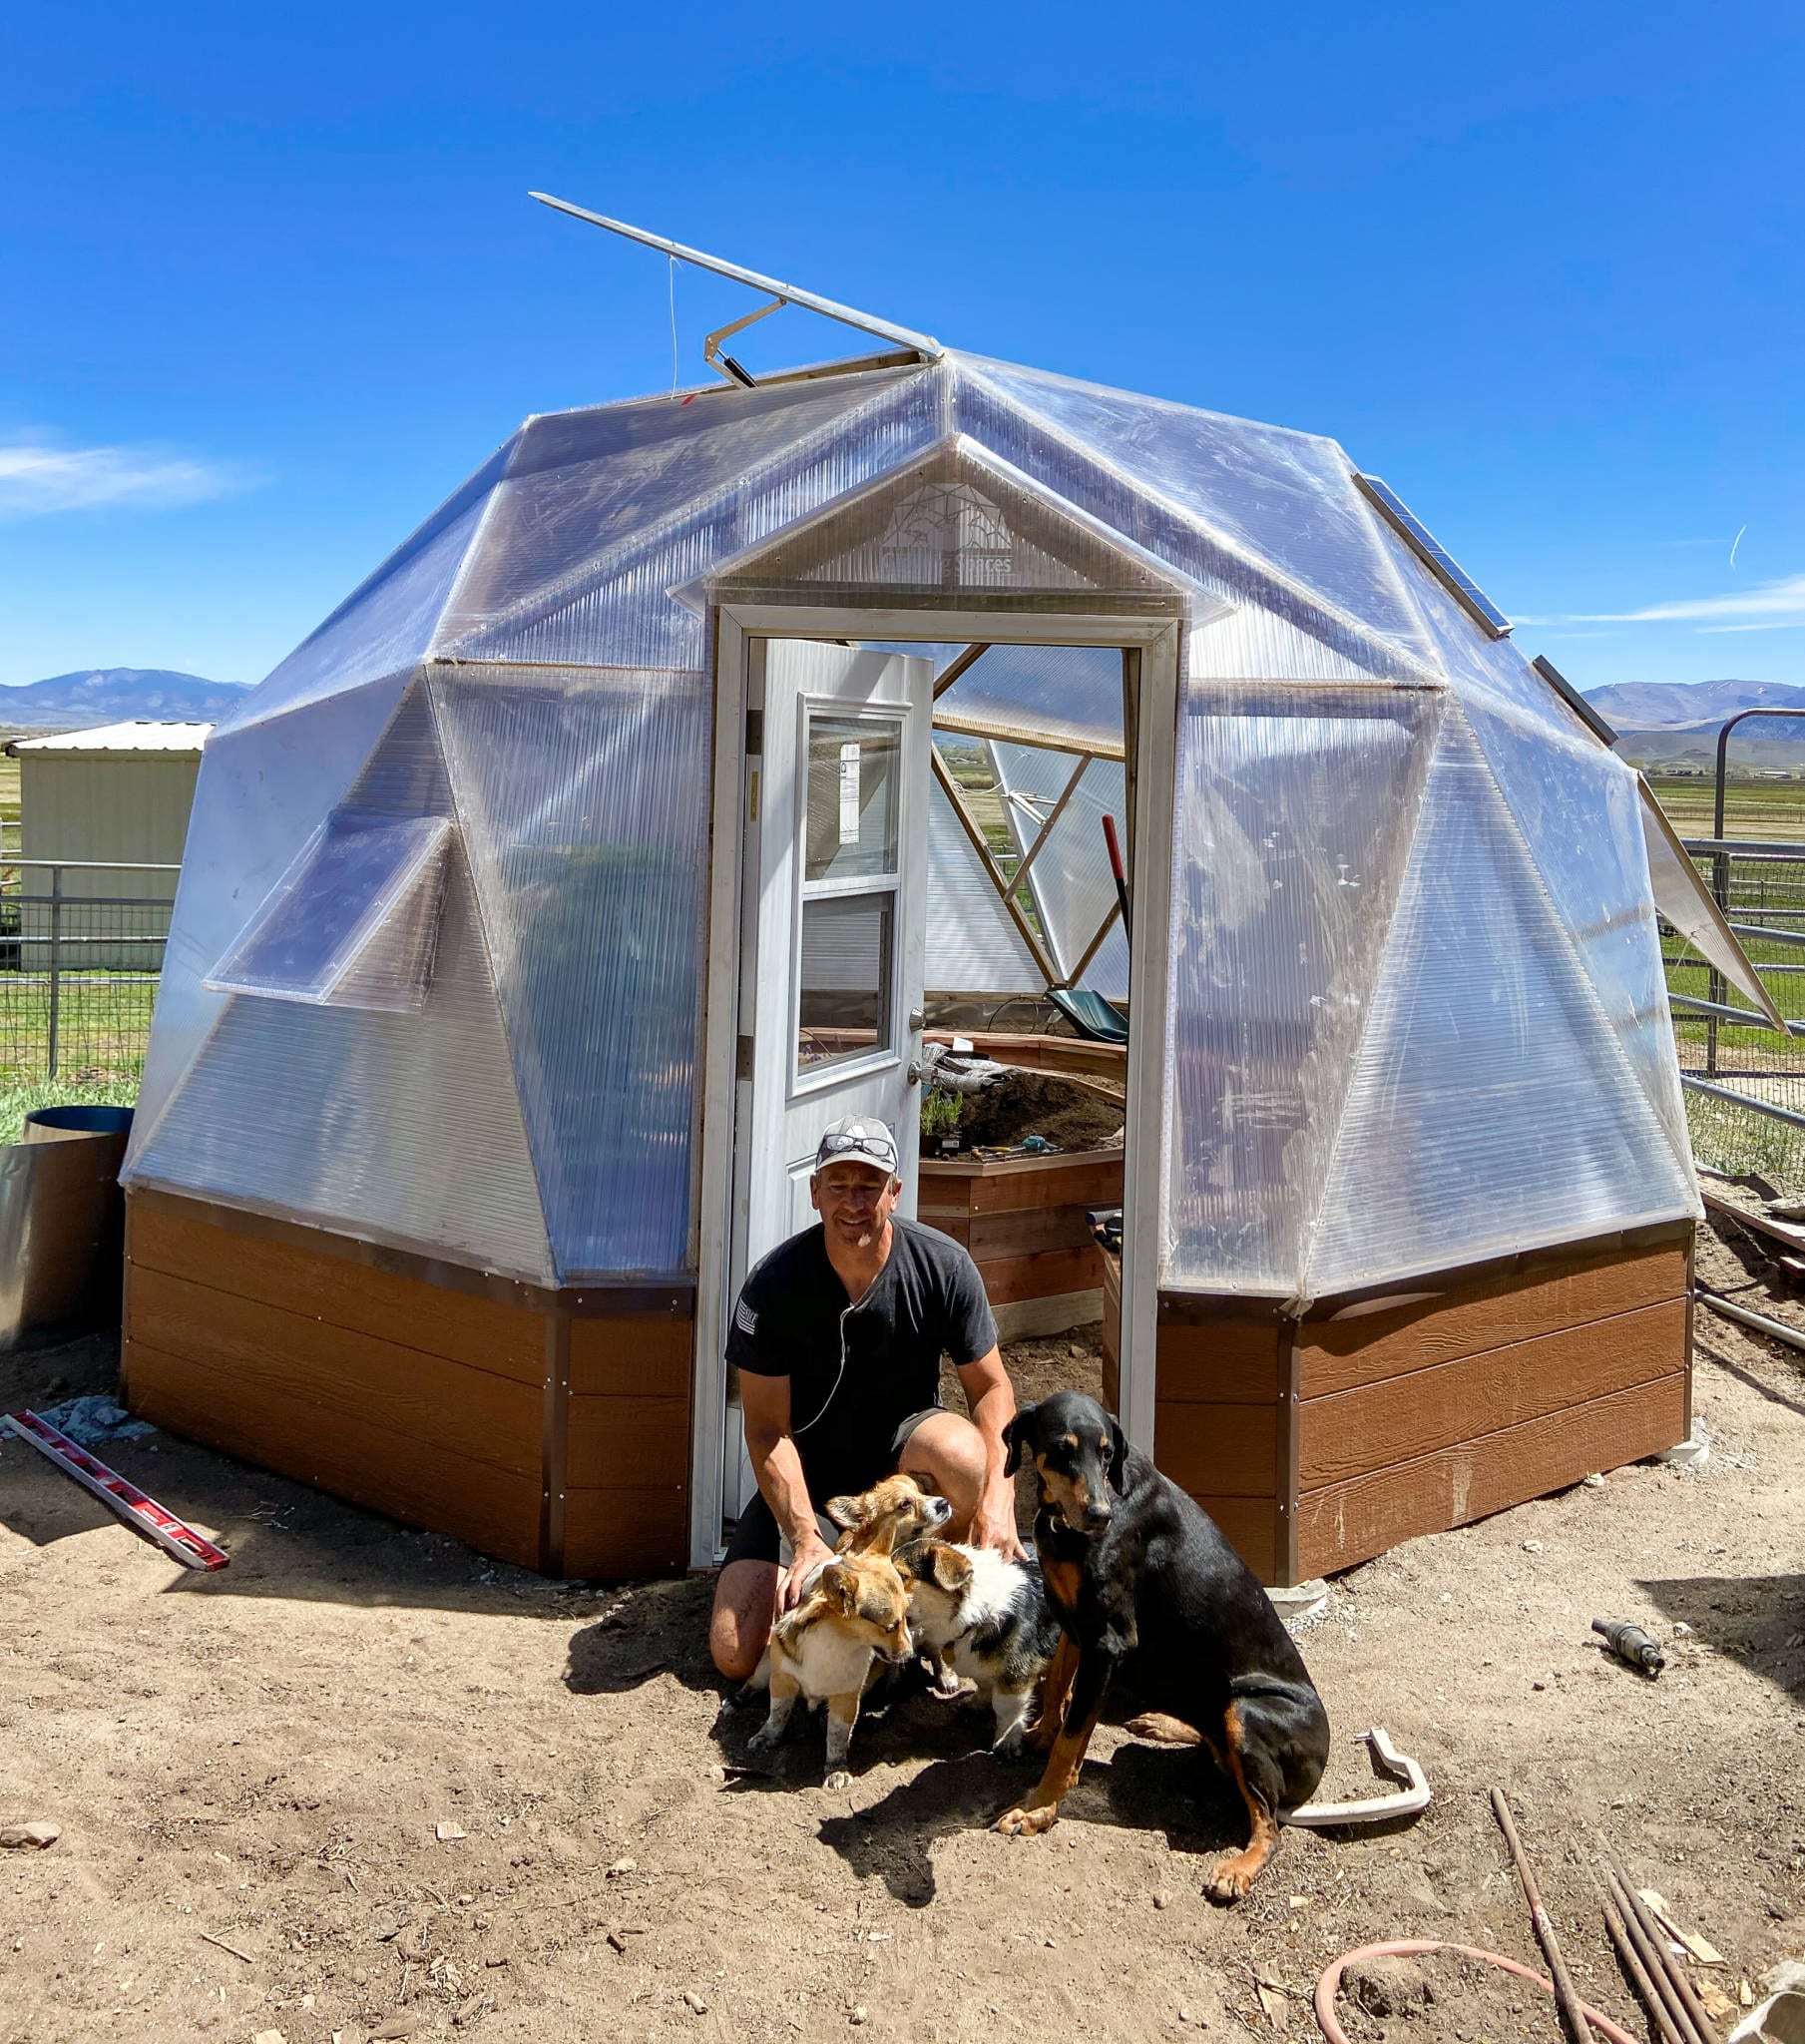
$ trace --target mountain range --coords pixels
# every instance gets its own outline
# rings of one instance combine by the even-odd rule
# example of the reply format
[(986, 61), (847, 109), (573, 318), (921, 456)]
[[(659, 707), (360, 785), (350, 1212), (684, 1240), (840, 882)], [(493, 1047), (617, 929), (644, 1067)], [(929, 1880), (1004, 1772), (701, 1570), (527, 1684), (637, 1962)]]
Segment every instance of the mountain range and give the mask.
[[(1637, 766), (1714, 770), (1717, 736), (1724, 721), (1742, 710), (1769, 709), (1805, 711), (1805, 687), (1767, 682), (1726, 679), (1686, 684), (1616, 684), (1586, 692), (1586, 700), (1618, 733), (1616, 751)], [(1730, 762), (1739, 768), (1785, 772), (1805, 771), (1805, 717), (1769, 722), (1756, 718), (1738, 726), (1730, 741)]]
[(71, 673), (20, 686), (0, 687), (0, 729), (71, 731), (127, 720), (210, 723), (218, 720), (243, 697), (243, 688), (174, 671), (115, 668)]

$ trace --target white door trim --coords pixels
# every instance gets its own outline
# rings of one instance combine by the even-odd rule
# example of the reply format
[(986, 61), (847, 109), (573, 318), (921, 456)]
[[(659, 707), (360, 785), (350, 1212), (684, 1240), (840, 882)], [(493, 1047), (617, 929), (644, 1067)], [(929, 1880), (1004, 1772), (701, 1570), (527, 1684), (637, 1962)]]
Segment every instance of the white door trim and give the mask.
[(739, 1060), (740, 936), (745, 807), (756, 795), (759, 756), (747, 754), (747, 643), (758, 638), (1112, 646), (1138, 652), (1134, 888), (1126, 1145), (1121, 1416), (1128, 1436), (1150, 1453), (1153, 1449), (1160, 1209), (1165, 1170), (1161, 1056), (1166, 1022), (1177, 721), (1179, 626), (1173, 618), (724, 604), (716, 609), (710, 852), (701, 1105), (692, 1247), (697, 1273), (691, 1417), (689, 1564), (707, 1568), (719, 1559), (725, 1380), (724, 1345), (730, 1244), (735, 1090)]

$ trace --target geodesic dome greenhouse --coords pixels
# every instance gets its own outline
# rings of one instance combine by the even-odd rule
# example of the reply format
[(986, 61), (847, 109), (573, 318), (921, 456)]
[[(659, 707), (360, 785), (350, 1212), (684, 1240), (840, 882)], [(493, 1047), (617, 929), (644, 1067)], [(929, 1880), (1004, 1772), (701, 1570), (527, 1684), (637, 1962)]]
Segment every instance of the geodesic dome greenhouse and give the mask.
[[(1164, 1016), (1133, 1018), (1162, 1102), (1157, 1282), (1161, 1299), (1211, 1298), (1302, 1319), (1316, 1302), (1573, 1244), (1689, 1226), (1698, 1209), (1666, 1001), (1640, 788), (1383, 489), (1365, 483), (1336, 442), (961, 354), (663, 396), (531, 419), (224, 723), (207, 746), (125, 1183), (551, 1289), (694, 1281), (700, 1205), (701, 1076), (713, 761), (718, 606), (869, 608), (878, 642), (907, 614), (1048, 617), (1170, 618), (1179, 632), (1178, 716), (1156, 745), (1174, 815), (1169, 871), (1134, 874), (1135, 895), (1169, 892)], [(994, 731), (1000, 781), (1047, 812), (1043, 744), (1122, 718), (1083, 661), (1041, 649), (987, 669), (963, 728)], [(958, 832), (933, 811), (929, 982), (1025, 989), (1021, 946), (961, 863)], [(1062, 972), (1075, 966), (1050, 859), (1040, 917)], [(1128, 992), (1122, 931), (1088, 961), (1108, 992)], [(1057, 882), (1089, 899), (1110, 882), (1089, 848)]]

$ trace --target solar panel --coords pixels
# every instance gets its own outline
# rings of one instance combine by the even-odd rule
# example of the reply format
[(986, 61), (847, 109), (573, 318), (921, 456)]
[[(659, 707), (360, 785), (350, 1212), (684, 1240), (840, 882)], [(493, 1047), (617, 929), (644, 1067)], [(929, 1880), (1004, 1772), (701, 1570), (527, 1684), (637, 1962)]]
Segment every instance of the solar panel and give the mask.
[(1532, 668), (1566, 701), (1569, 706), (1606, 746), (1614, 747), (1618, 734), (1607, 722), (1546, 657), (1539, 655), (1531, 663)]
[(1508, 620), (1383, 480), (1375, 476), (1356, 474), (1355, 480), (1442, 583), (1494, 639), (1508, 636), (1513, 628)]

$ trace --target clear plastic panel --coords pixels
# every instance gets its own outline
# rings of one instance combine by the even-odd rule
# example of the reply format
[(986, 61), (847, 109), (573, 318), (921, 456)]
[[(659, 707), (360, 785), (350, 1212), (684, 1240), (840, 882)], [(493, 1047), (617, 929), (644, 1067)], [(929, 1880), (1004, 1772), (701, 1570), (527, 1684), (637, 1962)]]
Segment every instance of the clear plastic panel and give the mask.
[(439, 512), (414, 534), (215, 729), (211, 744), (225, 733), (291, 712), (304, 705), (416, 665), (429, 651), (442, 613), (477, 534), (491, 489), (498, 481), (508, 451), (504, 448)]
[(1315, 1297), (1697, 1212), (1692, 1182), (1621, 1050), (1465, 722), (1450, 714), (1431, 773), (1402, 894), (1314, 1232), (1304, 1294)]
[(1123, 743), (1124, 654), (1115, 648), (992, 645), (936, 701), (936, 716), (951, 714), (962, 723), (1007, 739), (1024, 735), (1120, 749)]
[(396, 818), (340, 809), (327, 819), (207, 981), (210, 991), (409, 1011), (425, 999), (430, 943), (450, 823), (442, 817)]
[[(507, 487), (435, 646), (436, 652), (486, 660), (677, 670), (706, 666), (705, 578), (722, 564), (755, 552), (916, 457), (945, 436), (940, 371), (917, 370), (828, 380), (824, 385), (795, 386), (784, 405), (773, 403), (778, 393), (741, 392), (746, 415), (722, 409), (719, 444), (695, 449), (663, 477), (664, 494), (627, 517), (610, 480), (614, 457), (605, 450), (614, 406), (589, 414), (605, 451)], [(612, 538), (596, 545), (588, 499), (597, 492)], [(706, 401), (730, 408), (735, 394), (722, 391)]]
[(1770, 1026), (1780, 1027), (1785, 1019), (1773, 1002), (1773, 996), (1750, 961), (1646, 783), (1637, 778), (1640, 809), (1654, 901), (1660, 915), (1768, 1019)]
[(1122, 764), (1018, 746), (992, 745), (990, 750), (1005, 798), (1005, 813), (1018, 854), (1025, 857), (1077, 772), (1078, 781), (1029, 871), (1027, 885), (1062, 974), (1115, 999), (1127, 998), (1129, 958), (1119, 914), (1099, 944), (1098, 933), (1119, 903), (1101, 822), (1105, 814), (1115, 817), (1121, 839), (1127, 840), (1126, 774)]
[(1180, 722), (1167, 1053), (1167, 1203), (1161, 1283), (1175, 1288), (1293, 1296), (1302, 1282), (1309, 1219), (1316, 1211), (1392, 919), (1444, 696), (1429, 691), (1309, 690), (1219, 691), (1188, 691)]
[(137, 1164), (135, 1180), (429, 1254), (543, 1284), (556, 1280), (468, 868), (454, 848), (449, 860), (432, 985), (420, 1012), (404, 1014), (253, 998), (233, 998)]
[[(1276, 573), (1285, 583), (1410, 654), (1423, 654), (1421, 631), (1388, 556), (1378, 543), (1373, 518), (1352, 481), (1352, 463), (1331, 440), (981, 358), (960, 357), (960, 369), (1123, 478), (1130, 498), (1161, 502), (1265, 576)], [(1125, 523), (1120, 512), (1109, 520), (1185, 568), (1188, 562), (1153, 539), (1149, 520)], [(1229, 568), (1227, 594), (1256, 593)], [(1052, 482), (1037, 462), (1023, 461), (1029, 472)]]
[(1196, 624), (1185, 636), (1185, 675), (1192, 681), (1254, 682), (1262, 679), (1358, 683), (1383, 679), (1372, 663), (1357, 660), (1305, 632), (1261, 605), (1243, 602), (1223, 616)]
[(1045, 979), (980, 861), (937, 778), (930, 791), (927, 897), (926, 982), (928, 992), (1006, 995), (1042, 992)]
[(1110, 599), (1141, 609), (1170, 600), (1172, 580), (1070, 512), (1038, 487), (982, 460), (981, 451), (965, 443), (943, 446), (774, 544), (726, 564), (710, 583), (717, 597), (747, 601), (855, 601), (867, 593), (923, 606), (958, 605), (993, 609), (1030, 608), (1037, 600)]
[(358, 778), (408, 687), (408, 675), (395, 675), (293, 715), (211, 735), (203, 757), (125, 1174), (130, 1184), (137, 1160), (228, 998), (206, 990), (205, 978), (325, 816)]
[(1639, 776), (1597, 744), (1558, 741), (1537, 724), (1489, 709), (1476, 697), (1466, 707), (1469, 722), (1631, 1066), (1673, 1142), (1678, 1159), (1690, 1169), (1690, 1149), (1640, 814)]
[(708, 687), (699, 673), (495, 669), (434, 672), (432, 687), (462, 829), (492, 945), (521, 1099), (561, 1278), (678, 1272), (686, 1268), (692, 1110), (708, 842)]

